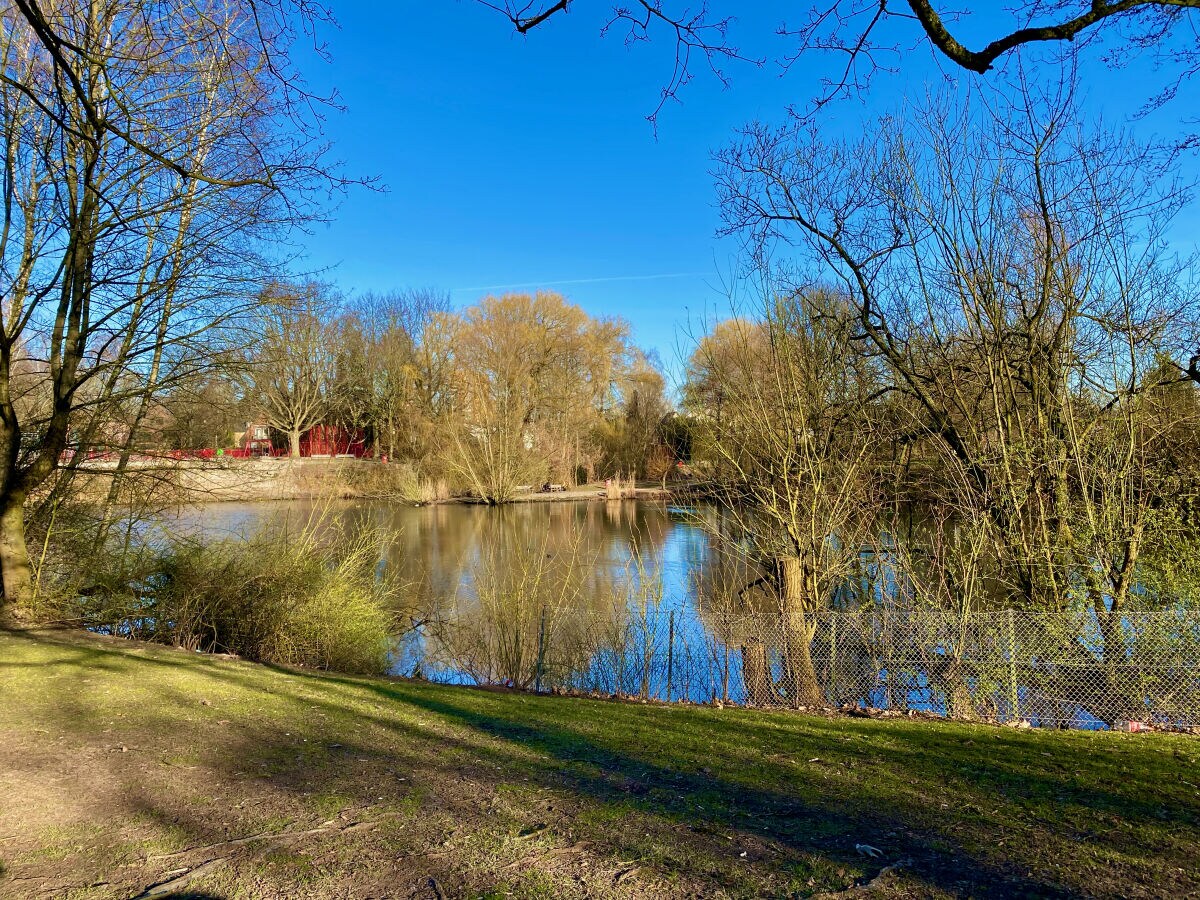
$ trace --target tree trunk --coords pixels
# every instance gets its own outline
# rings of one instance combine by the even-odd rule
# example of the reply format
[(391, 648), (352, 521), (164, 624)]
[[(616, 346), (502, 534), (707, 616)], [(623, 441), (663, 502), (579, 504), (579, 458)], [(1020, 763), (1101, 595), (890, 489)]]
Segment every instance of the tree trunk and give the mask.
[(746, 693), (746, 704), (753, 706), (770, 706), (776, 699), (771, 678), (766, 645), (756, 638), (751, 638), (741, 647), (743, 681)]
[(938, 677), (946, 696), (947, 712), (950, 718), (961, 720), (972, 720), (976, 718), (975, 705), (967, 678), (966, 668), (960, 657), (943, 658)]
[(795, 707), (825, 705), (825, 699), (817, 678), (811, 655), (811, 646), (816, 624), (808, 610), (816, 605), (815, 585), (798, 558), (789, 557), (780, 561), (783, 593), (783, 626), (785, 641), (785, 660), (786, 664), (785, 683), (788, 702)]
[(1092, 687), (1089, 710), (1111, 727), (1120, 719), (1140, 718), (1145, 710), (1140, 698), (1124, 676), (1120, 664), (1128, 658), (1128, 652), (1121, 626), (1122, 613), (1118, 610), (1109, 610), (1105, 606), (1101, 595), (1096, 594), (1092, 600), (1103, 642), (1101, 668), (1095, 680), (1101, 683)]
[(299, 429), (294, 429), (289, 432), (290, 450), (290, 457), (294, 459), (300, 458), (300, 443), (301, 433)]
[(23, 497), (9, 496), (0, 512), (0, 576), (3, 586), (3, 599), (0, 603), (0, 618), (9, 617), (17, 613), (32, 600), (32, 568), (25, 539)]

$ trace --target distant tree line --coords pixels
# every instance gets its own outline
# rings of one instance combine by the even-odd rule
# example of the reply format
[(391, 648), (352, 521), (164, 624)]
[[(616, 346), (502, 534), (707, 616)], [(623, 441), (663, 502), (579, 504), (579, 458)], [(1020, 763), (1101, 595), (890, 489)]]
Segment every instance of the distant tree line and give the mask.
[(661, 478), (676, 461), (663, 439), (663, 426), (671, 411), (659, 362), (632, 344), (628, 324), (618, 319), (596, 319), (552, 291), (491, 297), (455, 312), (445, 297), (433, 291), (412, 290), (341, 298), (330, 285), (277, 283), (267, 290), (254, 320), (255, 334), (223, 375), (162, 397), (162, 409), (172, 425), (146, 439), (160, 445), (207, 446), (249, 421), (266, 422), (291, 455), (299, 455), (302, 434), (322, 424), (363, 433), (371, 457), (410, 466), (423, 478), (447, 480), (454, 489), (498, 504), (547, 482), (573, 485), (605, 477)]

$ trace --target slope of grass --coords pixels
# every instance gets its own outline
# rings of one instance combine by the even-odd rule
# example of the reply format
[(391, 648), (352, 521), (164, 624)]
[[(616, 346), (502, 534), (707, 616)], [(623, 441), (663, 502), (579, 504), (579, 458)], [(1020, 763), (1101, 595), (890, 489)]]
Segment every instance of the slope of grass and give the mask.
[(308, 673), (67, 632), (0, 632), (0, 897), (132, 897), (157, 884), (173, 885), (177, 896), (239, 898), (312, 897), (799, 897), (836, 894), (900, 861), (875, 881), (876, 896), (1200, 896), (1200, 742), (1185, 736), (1029, 731), (926, 721), (833, 719), (742, 710), (631, 705)]

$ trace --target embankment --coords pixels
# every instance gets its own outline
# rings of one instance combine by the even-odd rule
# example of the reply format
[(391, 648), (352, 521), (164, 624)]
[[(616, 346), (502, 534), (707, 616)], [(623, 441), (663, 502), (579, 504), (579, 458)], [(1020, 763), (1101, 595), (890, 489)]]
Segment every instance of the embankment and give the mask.
[[(140, 457), (131, 462), (126, 472), (156, 486), (160, 494), (169, 494), (174, 501), (184, 503), (346, 499), (385, 499), (425, 503), (448, 502), (479, 502), (472, 497), (448, 497), (432, 499), (432, 491), (418, 484), (408, 467), (369, 460), (335, 458), (183, 459)], [(511, 502), (607, 500), (604, 484), (594, 484), (557, 492), (526, 491), (515, 496)], [(115, 463), (99, 460), (87, 462), (79, 482), (81, 493), (98, 497), (107, 492)], [(622, 489), (622, 499), (661, 499), (676, 495), (673, 490), (649, 483)]]

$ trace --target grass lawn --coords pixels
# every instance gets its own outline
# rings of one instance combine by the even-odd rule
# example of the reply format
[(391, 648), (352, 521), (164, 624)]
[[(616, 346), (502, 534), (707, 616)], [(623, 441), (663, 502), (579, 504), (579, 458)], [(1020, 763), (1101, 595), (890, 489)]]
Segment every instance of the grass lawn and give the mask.
[[(872, 896), (1200, 897), (1200, 739), (1184, 736), (1035, 731), (925, 721), (837, 719), (730, 709), (648, 706), (297, 672), (74, 632), (0, 632), (0, 897), (131, 898), (141, 895), (203, 898), (768, 897), (858, 896), (852, 885), (874, 879)], [(855, 845), (877, 847), (880, 857), (865, 856)]]

